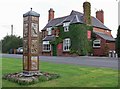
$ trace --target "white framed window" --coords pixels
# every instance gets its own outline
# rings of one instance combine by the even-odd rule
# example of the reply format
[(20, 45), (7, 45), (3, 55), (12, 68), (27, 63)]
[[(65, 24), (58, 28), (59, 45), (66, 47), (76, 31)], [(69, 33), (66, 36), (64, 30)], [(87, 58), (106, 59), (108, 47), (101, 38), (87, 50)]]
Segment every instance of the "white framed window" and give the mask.
[(64, 31), (64, 32), (68, 32), (69, 30), (69, 28), (70, 22), (65, 22), (63, 23)]
[(101, 40), (97, 39), (98, 40), (94, 40), (93, 43), (93, 47), (96, 48), (100, 48), (101, 47), (100, 43), (101, 45)]
[(48, 29), (47, 27), (48, 35), (52, 35), (52, 27), (49, 27)]
[(67, 38), (63, 40), (63, 51), (70, 51), (70, 44), (71, 46), (70, 38)]
[(50, 41), (43, 41), (43, 51), (51, 51), (51, 46), (49, 42)]

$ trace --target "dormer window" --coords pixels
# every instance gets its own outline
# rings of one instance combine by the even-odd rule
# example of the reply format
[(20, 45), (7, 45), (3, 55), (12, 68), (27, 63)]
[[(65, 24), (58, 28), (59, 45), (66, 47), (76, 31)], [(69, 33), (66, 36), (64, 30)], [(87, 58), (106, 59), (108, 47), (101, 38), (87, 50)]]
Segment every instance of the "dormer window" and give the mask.
[(48, 35), (52, 35), (52, 27), (49, 27), (48, 29), (47, 27)]
[(63, 23), (64, 31), (64, 32), (68, 32), (69, 30), (69, 28), (70, 22), (65, 22)]

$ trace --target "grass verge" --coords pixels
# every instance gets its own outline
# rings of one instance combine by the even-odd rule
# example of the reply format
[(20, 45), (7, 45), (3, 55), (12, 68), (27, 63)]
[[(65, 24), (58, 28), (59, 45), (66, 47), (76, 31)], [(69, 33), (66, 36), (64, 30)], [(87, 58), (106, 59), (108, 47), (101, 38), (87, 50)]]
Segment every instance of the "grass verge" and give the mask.
[[(60, 74), (61, 77), (57, 79), (52, 80), (44, 82), (40, 82), (36, 84), (30, 85), (19, 85), (15, 83), (6, 80), (2, 80), (2, 86), (5, 87), (117, 87), (118, 83), (118, 71), (113, 69), (105, 68), (99, 68), (83, 66), (74, 65), (66, 64), (58, 64), (46, 62), (41, 62), (40, 60), (40, 71), (44, 71), (47, 72)], [(19, 72), (22, 71), (22, 60), (20, 59), (6, 58), (2, 58), (2, 75), (9, 73)]]

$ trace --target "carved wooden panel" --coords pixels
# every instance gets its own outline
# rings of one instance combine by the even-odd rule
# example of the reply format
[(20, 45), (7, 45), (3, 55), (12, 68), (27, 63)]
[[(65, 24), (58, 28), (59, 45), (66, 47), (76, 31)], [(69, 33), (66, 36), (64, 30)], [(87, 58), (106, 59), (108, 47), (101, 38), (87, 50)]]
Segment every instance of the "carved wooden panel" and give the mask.
[(36, 17), (32, 16), (32, 21), (38, 21), (38, 17)]
[(28, 37), (28, 24), (26, 22), (24, 25), (23, 36), (24, 38)]
[(34, 23), (32, 23), (31, 26), (31, 36), (33, 37), (37, 37), (38, 35), (38, 24)]
[(23, 45), (24, 47), (23, 46), (24, 53), (28, 53), (28, 40), (24, 39), (23, 41)]
[(38, 47), (37, 44), (38, 46), (38, 41), (36, 40), (32, 40), (31, 43), (31, 53), (36, 54), (38, 53)]
[(24, 17), (24, 21), (28, 21), (28, 17)]
[(33, 70), (37, 70), (38, 68), (38, 59), (37, 58), (39, 57), (35, 56), (32, 56), (31, 59), (31, 69)]
[(28, 61), (28, 57), (26, 56), (24, 56), (24, 63), (23, 61), (24, 65), (24, 69), (27, 70)]

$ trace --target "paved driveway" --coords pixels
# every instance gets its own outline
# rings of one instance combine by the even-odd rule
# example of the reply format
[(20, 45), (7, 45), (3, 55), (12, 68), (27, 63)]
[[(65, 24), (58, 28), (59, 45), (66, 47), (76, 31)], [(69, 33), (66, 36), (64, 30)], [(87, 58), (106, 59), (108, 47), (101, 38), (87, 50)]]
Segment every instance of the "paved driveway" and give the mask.
[[(111, 68), (116, 69), (118, 69), (118, 59), (116, 58), (100, 57), (93, 57), (85, 56), (71, 57), (59, 57), (45, 56), (40, 56), (40, 59), (41, 61), (52, 62), (56, 63), (69, 64), (77, 65), (88, 66), (103, 67)], [(22, 55), (12, 54), (2, 54), (3, 59), (4, 57), (11, 58), (22, 58)]]

